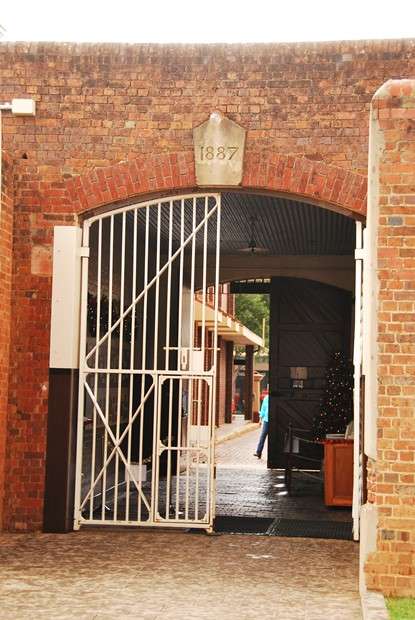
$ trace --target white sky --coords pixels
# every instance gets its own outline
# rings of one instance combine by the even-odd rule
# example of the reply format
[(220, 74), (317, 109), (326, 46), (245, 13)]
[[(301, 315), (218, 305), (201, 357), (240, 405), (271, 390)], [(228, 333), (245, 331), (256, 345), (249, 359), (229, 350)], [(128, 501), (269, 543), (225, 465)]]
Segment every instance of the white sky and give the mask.
[(175, 42), (179, 43), (196, 42), (247, 42), (312, 41), (415, 37), (415, 0), (196, 0), (65, 0), (1, 0), (0, 13), (0, 24), (7, 29), (3, 40), (60, 41), (72, 41)]

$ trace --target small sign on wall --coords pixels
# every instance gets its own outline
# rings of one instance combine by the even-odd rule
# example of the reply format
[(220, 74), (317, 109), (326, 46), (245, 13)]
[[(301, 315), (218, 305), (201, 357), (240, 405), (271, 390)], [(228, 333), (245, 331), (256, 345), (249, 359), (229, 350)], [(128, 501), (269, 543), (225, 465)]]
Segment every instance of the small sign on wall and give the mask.
[(219, 112), (213, 112), (210, 116), (209, 120), (193, 130), (196, 180), (198, 186), (239, 186), (242, 181), (246, 130), (224, 116)]

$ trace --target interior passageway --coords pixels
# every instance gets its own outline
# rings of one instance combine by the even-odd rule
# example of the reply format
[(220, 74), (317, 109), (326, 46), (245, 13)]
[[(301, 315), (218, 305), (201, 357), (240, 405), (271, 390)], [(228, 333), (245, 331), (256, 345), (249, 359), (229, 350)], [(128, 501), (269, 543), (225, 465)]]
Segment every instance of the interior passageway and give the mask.
[(331, 509), (324, 506), (322, 481), (300, 473), (295, 475), (292, 494), (288, 495), (284, 482), (284, 471), (280, 469), (266, 469), (266, 450), (264, 450), (263, 457), (260, 461), (253, 456), (260, 432), (259, 428), (222, 443), (216, 447), (217, 473), (216, 516), (233, 516), (263, 518), (340, 522), (351, 523), (350, 509)]
[[(269, 431), (266, 450), (259, 462), (254, 456), (260, 430), (251, 432), (217, 446), (216, 454), (217, 470), (216, 513), (219, 517), (284, 519), (292, 522), (339, 523), (347, 524), (346, 536), (351, 537), (351, 508), (332, 509), (325, 506), (323, 494), (324, 469), (322, 465), (323, 447), (313, 434), (314, 419), (320, 413), (327, 386), (326, 377), (329, 360), (337, 350), (351, 360), (353, 348), (353, 329), (354, 249), (356, 241), (356, 225), (353, 219), (337, 212), (289, 198), (251, 194), (223, 193), (222, 205), (221, 279), (232, 281), (231, 290), (247, 296), (256, 293), (269, 294), (270, 314), (267, 382), (269, 380)], [(293, 460), (294, 470), (292, 489), (286, 487), (284, 471), (287, 463), (287, 435), (291, 425), (304, 440), (297, 455)]]

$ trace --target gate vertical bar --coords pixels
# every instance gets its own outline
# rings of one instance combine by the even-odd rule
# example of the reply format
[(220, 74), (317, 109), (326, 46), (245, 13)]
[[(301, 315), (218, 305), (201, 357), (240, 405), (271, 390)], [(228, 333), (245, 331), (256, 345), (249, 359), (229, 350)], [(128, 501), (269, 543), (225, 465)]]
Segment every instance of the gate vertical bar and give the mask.
[(169, 201), (169, 221), (168, 244), (168, 260), (169, 262), (167, 276), (167, 288), (166, 311), (166, 327), (165, 350), (165, 370), (169, 370), (170, 358), (170, 322), (171, 300), (171, 281), (172, 277), (171, 268), (172, 244), (173, 232), (173, 202)]
[[(109, 268), (108, 309), (108, 330), (106, 368), (107, 372), (106, 377), (105, 404), (105, 419), (108, 425), (110, 415), (110, 400), (111, 364), (112, 342), (112, 331), (113, 277), (113, 261), (114, 239), (114, 215), (110, 215)], [(105, 520), (107, 484), (107, 468), (105, 467), (102, 479), (102, 496), (101, 519)], [(103, 463), (107, 461), (108, 444), (108, 432), (105, 427), (104, 434)]]
[[(202, 311), (202, 335), (201, 344), (204, 368), (205, 371), (208, 370), (206, 366), (208, 362), (206, 351), (206, 306), (208, 298), (207, 293), (207, 257), (208, 227), (209, 223), (208, 219), (209, 199), (206, 195), (204, 199), (204, 213), (203, 236), (203, 253), (202, 298), (203, 302)], [(195, 520), (199, 519), (199, 497), (200, 443), (200, 429), (202, 421), (203, 405), (207, 405), (205, 396), (206, 392), (204, 388), (206, 384), (199, 380), (198, 383), (198, 400), (202, 394), (202, 402), (198, 402), (197, 415), (197, 440), (196, 463), (195, 488)], [(209, 416), (210, 404), (208, 399), (208, 414)], [(209, 397), (211, 392), (211, 386), (209, 392)], [(209, 424), (208, 420), (205, 420)]]
[[(149, 242), (149, 207), (146, 205), (145, 212), (145, 232), (144, 255), (144, 263), (143, 286), (144, 290), (143, 307), (142, 336), (142, 346), (141, 367), (142, 372), (146, 366), (147, 352), (147, 318), (148, 296), (147, 292), (148, 276), (148, 264)], [(140, 413), (139, 448), (139, 471), (141, 472), (143, 464), (143, 446), (144, 424), (144, 410)], [(141, 521), (141, 510), (142, 502), (140, 498), (140, 494), (142, 493), (142, 477), (140, 473), (139, 486), (140, 491), (138, 498), (138, 520)], [(146, 383), (146, 376), (143, 371), (141, 379), (141, 395), (143, 394)], [(153, 515), (149, 514), (149, 519), (151, 519)], [(154, 462), (152, 465), (152, 471), (154, 468)], [(154, 506), (152, 502), (150, 506)]]
[[(170, 363), (170, 328), (171, 296), (172, 292), (171, 287), (171, 264), (172, 248), (173, 206), (171, 200), (169, 206), (168, 259), (169, 263), (168, 267), (167, 280), (166, 320), (166, 333), (165, 356), (165, 370), (168, 371)], [(166, 518), (168, 518), (170, 510), (171, 476), (171, 440), (172, 428), (173, 384), (171, 380), (168, 382), (169, 388), (168, 423), (168, 442), (167, 465), (166, 494)], [(177, 320), (180, 326), (180, 314)], [(180, 302), (180, 293), (179, 295), (179, 304)]]
[(185, 202), (183, 198), (181, 201), (181, 210), (180, 214), (181, 218), (180, 233), (180, 241), (181, 249), (179, 261), (178, 307), (178, 333), (177, 340), (178, 346), (177, 365), (177, 369), (179, 372), (182, 358), (182, 331), (183, 293), (183, 281), (184, 259), (184, 234)]
[[(76, 467), (75, 484), (75, 499), (74, 522), (74, 529), (78, 530), (80, 526), (81, 512), (82, 474), (83, 446), (84, 406), (84, 386), (86, 366), (85, 362), (86, 344), (87, 318), (88, 271), (88, 253), (86, 250), (81, 257), (81, 305), (80, 322), (79, 381), (78, 404), (77, 437)], [(89, 248), (89, 223), (85, 222), (83, 230), (83, 242), (82, 249)]]
[(179, 380), (179, 394), (178, 411), (177, 434), (177, 447), (176, 470), (176, 493), (175, 514), (175, 518), (178, 519), (179, 517), (180, 493), (180, 469), (181, 453), (182, 417), (182, 408), (183, 404), (182, 399), (183, 384), (183, 380), (181, 377)]
[[(184, 242), (185, 220), (185, 200), (184, 197), (181, 201), (180, 218), (180, 239), (181, 251), (179, 261), (178, 301), (178, 320), (177, 343), (177, 362), (176, 366), (178, 373), (181, 369), (182, 361), (182, 344), (183, 298), (183, 288), (184, 266)], [(177, 439), (176, 441), (178, 446), (180, 441), (181, 423), (180, 425), (181, 413), (181, 404), (182, 400), (181, 389), (181, 381), (179, 381), (179, 399), (177, 411), (178, 420), (177, 421)], [(176, 473), (177, 477), (176, 484), (176, 490), (179, 488), (180, 467), (177, 466), (180, 460), (180, 451), (177, 449), (176, 458)], [(176, 513), (178, 513), (178, 503), (176, 500)]]
[[(131, 454), (132, 414), (133, 406), (134, 384), (134, 376), (133, 372), (134, 367), (135, 347), (135, 332), (136, 306), (134, 305), (131, 316), (131, 323), (130, 366), (129, 391), (128, 418), (128, 426), (129, 424), (127, 443), (127, 461), (130, 466), (131, 463)], [(134, 209), (133, 226), (133, 253), (132, 260), (133, 264), (132, 273), (132, 291), (131, 298), (134, 299), (136, 295), (137, 261), (137, 209)], [(130, 515), (130, 476), (126, 476), (126, 520), (129, 521)], [(140, 503), (140, 496), (138, 493), (138, 500)]]
[[(153, 416), (153, 429), (152, 486), (152, 520), (155, 521), (158, 512), (159, 490), (158, 486), (159, 474), (159, 454), (160, 432), (160, 414), (158, 405), (160, 396), (159, 392), (162, 387), (157, 377), (155, 389)], [(159, 278), (157, 278), (155, 285), (155, 307), (154, 311), (153, 370), (155, 378), (158, 367), (158, 357), (159, 303)], [(161, 203), (157, 203), (157, 231), (156, 254), (156, 274), (160, 273), (160, 253), (161, 249), (160, 245), (161, 225)]]
[[(190, 369), (192, 370), (194, 366), (194, 348), (195, 330), (194, 321), (195, 299), (195, 280), (196, 258), (196, 235), (193, 235), (191, 245), (191, 273), (190, 296), (190, 304), (191, 302), (190, 313), (189, 340), (191, 348), (189, 358)], [(188, 408), (187, 429), (186, 433), (187, 437), (187, 447), (189, 447), (194, 408), (194, 380), (190, 376), (188, 388)], [(186, 468), (185, 491), (185, 519), (189, 519), (189, 497), (190, 475), (190, 452), (188, 448), (186, 451)], [(193, 197), (192, 206), (192, 230), (196, 231), (197, 197)]]
[[(123, 313), (124, 309), (125, 266), (125, 239), (126, 215), (123, 211), (122, 216), (121, 249), (120, 301), (120, 316), (121, 320), (119, 328), (118, 366), (117, 399), (116, 428), (116, 440), (119, 441), (121, 420), (121, 406), (122, 384), (122, 374), (121, 372), (123, 364), (123, 347), (124, 325), (124, 317)], [(115, 455), (115, 470), (114, 493), (114, 520), (117, 520), (118, 510), (118, 497), (119, 475), (119, 455), (117, 451)]]
[(209, 520), (210, 528), (212, 530), (215, 513), (216, 479), (215, 448), (215, 437), (216, 433), (215, 424), (216, 423), (217, 385), (218, 351), (218, 339), (219, 287), (220, 265), (220, 245), (221, 223), (221, 194), (216, 197), (217, 202), (216, 221), (216, 243), (215, 266), (215, 302), (213, 356), (213, 361), (214, 365), (212, 382), (213, 381), (212, 397), (213, 401), (211, 415), (211, 430), (209, 451), (210, 457), (210, 466), (211, 470), (208, 479), (209, 488), (207, 494), (210, 500)]
[[(102, 256), (102, 220), (99, 220), (98, 225), (98, 254), (97, 277), (97, 311), (96, 316), (97, 318), (95, 343), (97, 344), (100, 338), (101, 296), (101, 278)], [(93, 420), (92, 443), (91, 471), (90, 490), (90, 519), (93, 519), (94, 505), (94, 489), (95, 475), (96, 447), (97, 413), (95, 405), (93, 407)], [(99, 349), (98, 346), (95, 355), (95, 360), (94, 395), (96, 400), (98, 396), (98, 382), (99, 376), (97, 371), (99, 366)]]

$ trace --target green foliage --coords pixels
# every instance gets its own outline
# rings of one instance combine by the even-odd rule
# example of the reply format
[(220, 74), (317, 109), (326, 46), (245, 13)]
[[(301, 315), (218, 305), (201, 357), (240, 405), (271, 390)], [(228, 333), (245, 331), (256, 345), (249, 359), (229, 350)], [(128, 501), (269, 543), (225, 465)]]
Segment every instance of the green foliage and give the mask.
[(391, 620), (413, 620), (415, 617), (415, 598), (390, 598), (386, 601)]
[(270, 303), (268, 294), (248, 294), (242, 293), (240, 294), (236, 294), (236, 318), (253, 332), (262, 337), (263, 325), (263, 319), (265, 319), (265, 347), (268, 348), (269, 338), (269, 307)]
[(319, 440), (325, 439), (327, 433), (344, 433), (347, 425), (351, 420), (353, 415), (353, 368), (350, 362), (342, 352), (335, 352), (332, 357), (328, 366), (326, 376), (326, 386), (325, 395), (322, 402), (320, 413), (314, 418), (313, 425), (313, 430), (315, 438)]

